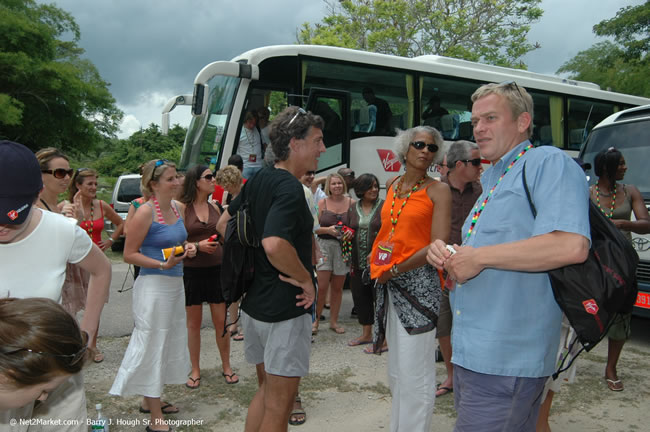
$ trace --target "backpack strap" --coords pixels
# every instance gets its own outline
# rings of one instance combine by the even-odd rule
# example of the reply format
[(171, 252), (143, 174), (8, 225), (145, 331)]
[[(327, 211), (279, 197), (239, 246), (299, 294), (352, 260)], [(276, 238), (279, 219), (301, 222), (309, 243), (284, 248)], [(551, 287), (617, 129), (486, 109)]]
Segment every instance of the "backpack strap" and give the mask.
[(526, 162), (524, 162), (524, 165), (522, 171), (522, 179), (523, 185), (529, 205), (534, 218), (536, 218), (537, 212), (533, 202), (532, 201), (530, 192), (527, 184), (526, 177)]

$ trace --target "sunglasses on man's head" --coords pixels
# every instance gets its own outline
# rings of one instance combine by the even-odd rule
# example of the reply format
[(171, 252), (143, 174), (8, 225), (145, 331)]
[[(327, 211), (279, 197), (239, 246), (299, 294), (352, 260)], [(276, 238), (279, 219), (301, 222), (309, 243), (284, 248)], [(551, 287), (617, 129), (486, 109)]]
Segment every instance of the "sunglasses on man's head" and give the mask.
[(438, 145), (434, 144), (428, 144), (422, 141), (414, 141), (416, 142), (412, 142), (409, 144), (417, 150), (421, 150), (427, 147), (427, 150), (432, 153), (436, 153), (439, 149)]
[(68, 170), (61, 168), (56, 168), (58, 169), (50, 170), (41, 170), (42, 173), (52, 174), (55, 178), (60, 179), (64, 179), (66, 175), (71, 177), (73, 175), (74, 171), (73, 169), (68, 169)]
[(296, 112), (295, 114), (289, 122), (288, 125), (289, 126), (292, 124), (300, 114), (307, 115), (307, 113), (303, 108), (299, 107), (298, 107)]
[(524, 98), (522, 93), (519, 87), (515, 81), (505, 81), (498, 84), (498, 85), (502, 87), (514, 87), (515, 89), (519, 94), (522, 99)]
[(466, 164), (470, 162), (473, 166), (477, 167), (481, 165), (481, 159), (479, 158), (474, 158), (476, 159), (460, 160), (460, 161)]

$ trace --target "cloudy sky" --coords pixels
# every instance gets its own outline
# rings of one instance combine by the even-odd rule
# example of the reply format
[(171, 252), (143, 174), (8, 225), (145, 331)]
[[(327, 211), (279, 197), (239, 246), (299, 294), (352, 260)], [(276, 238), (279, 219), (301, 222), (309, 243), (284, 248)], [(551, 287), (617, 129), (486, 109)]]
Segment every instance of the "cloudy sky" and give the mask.
[[(229, 60), (246, 50), (267, 45), (295, 43), (296, 30), (304, 22), (319, 23), (327, 11), (323, 0), (109, 0), (105, 1), (73, 0), (38, 0), (47, 3), (52, 2), (72, 15), (81, 29), (81, 45), (86, 51), (86, 56), (95, 64), (103, 78), (111, 84), (111, 91), (125, 115), (120, 136), (127, 137), (135, 131), (152, 123), (160, 124), (162, 108), (168, 99), (174, 95), (191, 93), (195, 76), (204, 65), (217, 60)], [(541, 48), (527, 55), (524, 59), (531, 71), (552, 74), (566, 61), (582, 50), (589, 48), (596, 40), (592, 32), (593, 25), (614, 15), (621, 7), (640, 4), (645, 0), (543, 0), (541, 6), (545, 12), (541, 20), (532, 26), (528, 40), (540, 43)], [(171, 123), (187, 126), (190, 120), (189, 107), (181, 106), (171, 113)]]

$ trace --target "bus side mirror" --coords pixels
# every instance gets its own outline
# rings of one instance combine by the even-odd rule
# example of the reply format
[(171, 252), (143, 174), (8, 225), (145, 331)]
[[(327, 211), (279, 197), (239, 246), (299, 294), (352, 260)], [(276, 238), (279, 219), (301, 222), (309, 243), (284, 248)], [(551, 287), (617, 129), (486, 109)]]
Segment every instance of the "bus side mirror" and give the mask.
[(208, 85), (202, 84), (196, 84), (195, 89), (193, 94), (192, 107), (192, 114), (195, 116), (199, 116), (203, 114), (206, 110), (205, 103), (208, 103), (205, 97), (205, 91)]

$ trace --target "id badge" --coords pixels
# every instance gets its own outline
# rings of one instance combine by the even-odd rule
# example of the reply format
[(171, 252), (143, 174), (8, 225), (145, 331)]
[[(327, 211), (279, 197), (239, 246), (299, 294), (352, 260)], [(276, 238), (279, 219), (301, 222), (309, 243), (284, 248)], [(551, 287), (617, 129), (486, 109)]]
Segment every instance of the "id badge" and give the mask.
[(448, 291), (452, 291), (454, 290), (456, 286), (456, 282), (453, 280), (448, 276), (445, 279), (444, 288), (442, 289), (447, 289)]
[(256, 162), (256, 154), (249, 154), (249, 159), (248, 157), (249, 162), (253, 162), (252, 163)]
[(377, 251), (373, 260), (374, 265), (385, 265), (390, 263), (391, 258), (394, 246), (394, 243), (390, 242), (385, 242), (383, 241), (378, 243)]

